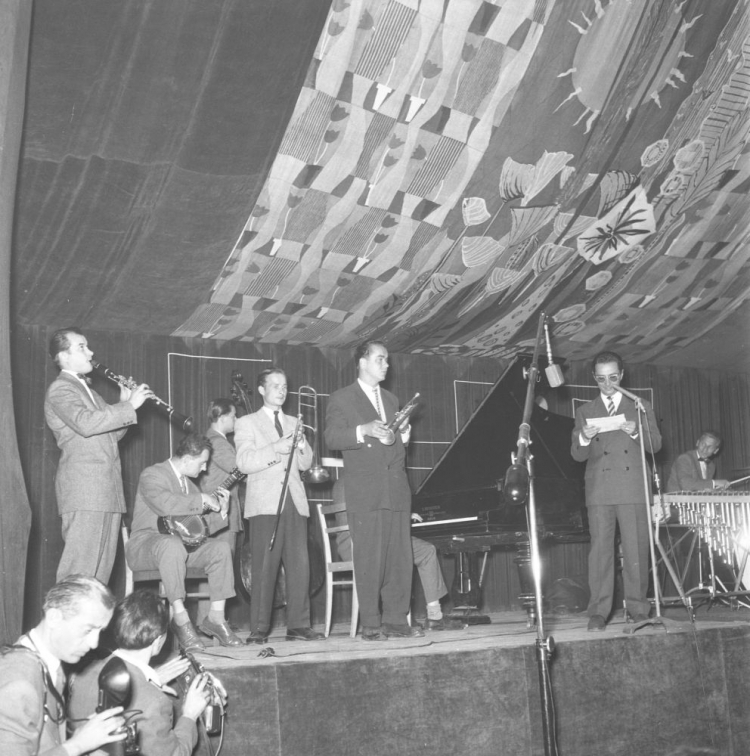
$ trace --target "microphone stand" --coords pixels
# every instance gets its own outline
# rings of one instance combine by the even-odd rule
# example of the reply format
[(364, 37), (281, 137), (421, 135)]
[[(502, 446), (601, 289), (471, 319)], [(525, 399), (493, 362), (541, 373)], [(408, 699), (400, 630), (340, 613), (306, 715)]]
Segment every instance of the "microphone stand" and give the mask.
[(554, 641), (552, 637), (545, 637), (543, 622), (543, 606), (541, 566), (537, 525), (532, 459), (528, 452), (530, 441), (530, 422), (534, 404), (534, 390), (538, 375), (538, 359), (542, 330), (546, 317), (543, 311), (540, 316), (531, 364), (528, 369), (527, 391), (517, 445), (517, 451), (514, 456), (513, 463), (506, 474), (506, 483), (510, 480), (515, 484), (510, 496), (515, 503), (522, 504), (528, 493), (527, 519), (529, 532), (529, 543), (537, 621), (536, 653), (541, 699), (545, 756), (558, 756), (555, 722), (555, 713), (550, 674), (549, 662), (554, 650)]
[(649, 538), (649, 545), (654, 589), (655, 617), (646, 620), (625, 628), (624, 633), (633, 634), (643, 627), (660, 625), (669, 633), (670, 626), (673, 630), (681, 628), (681, 623), (661, 616), (661, 605), (660, 588), (657, 573), (657, 566), (655, 546), (658, 545), (663, 561), (687, 609), (692, 623), (694, 618), (690, 609), (690, 604), (681, 582), (663, 549), (661, 542), (654, 534), (654, 529), (658, 534), (658, 520), (653, 530), (651, 526), (651, 494), (646, 457), (643, 418), (645, 414), (645, 408), (640, 397), (623, 388), (618, 386), (620, 393), (634, 401), (637, 414), (639, 442), (644, 490), (644, 500), (646, 508)]

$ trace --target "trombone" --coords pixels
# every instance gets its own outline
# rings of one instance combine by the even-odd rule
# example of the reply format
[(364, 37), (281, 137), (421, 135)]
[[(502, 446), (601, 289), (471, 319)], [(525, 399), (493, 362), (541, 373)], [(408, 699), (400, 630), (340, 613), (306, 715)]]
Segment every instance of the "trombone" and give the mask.
[(298, 401), (297, 412), (298, 416), (303, 416), (303, 410), (312, 411), (312, 425), (302, 424), (302, 429), (311, 429), (313, 437), (311, 445), (313, 450), (312, 466), (308, 469), (304, 475), (305, 480), (311, 484), (320, 484), (326, 482), (330, 479), (330, 474), (320, 463), (319, 437), (318, 426), (318, 394), (312, 386), (303, 385), (298, 388)]

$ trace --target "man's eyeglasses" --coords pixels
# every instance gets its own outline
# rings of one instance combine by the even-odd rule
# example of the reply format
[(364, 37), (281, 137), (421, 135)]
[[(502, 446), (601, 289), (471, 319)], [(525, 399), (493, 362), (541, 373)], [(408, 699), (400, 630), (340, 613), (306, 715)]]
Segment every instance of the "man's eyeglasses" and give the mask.
[(595, 379), (597, 383), (606, 383), (604, 382), (617, 383), (620, 379), (622, 374), (618, 373), (605, 376), (606, 375), (594, 375), (594, 379)]

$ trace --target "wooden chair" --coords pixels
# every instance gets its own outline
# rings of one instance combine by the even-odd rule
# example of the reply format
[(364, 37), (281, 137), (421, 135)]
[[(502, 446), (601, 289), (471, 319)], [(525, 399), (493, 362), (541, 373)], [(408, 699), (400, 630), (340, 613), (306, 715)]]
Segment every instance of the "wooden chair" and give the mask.
[[(166, 600), (166, 595), (159, 571), (155, 570), (132, 570), (125, 559), (125, 595), (129, 595), (134, 589), (135, 583), (158, 582), (158, 595)], [(198, 588), (186, 591), (186, 598), (205, 600), (210, 598), (207, 587), (203, 588), (201, 584), (207, 584), (207, 578), (204, 570), (197, 568), (188, 568), (185, 583), (199, 581)], [(121, 527), (121, 535), (124, 549), (129, 539), (129, 533), (127, 527), (124, 523)]]
[[(319, 502), (315, 505), (323, 537), (324, 556), (326, 569), (326, 600), (325, 637), (329, 636), (332, 618), (333, 592), (335, 588), (350, 586), (352, 591), (352, 607), (350, 633), (350, 637), (356, 637), (359, 612), (359, 606), (355, 582), (353, 561), (333, 561), (330, 537), (341, 532), (348, 531), (348, 524), (329, 524), (329, 518), (335, 518), (336, 513), (346, 512), (345, 502), (337, 502), (329, 504)], [(343, 577), (334, 580), (334, 577), (347, 572), (351, 574), (349, 578)]]

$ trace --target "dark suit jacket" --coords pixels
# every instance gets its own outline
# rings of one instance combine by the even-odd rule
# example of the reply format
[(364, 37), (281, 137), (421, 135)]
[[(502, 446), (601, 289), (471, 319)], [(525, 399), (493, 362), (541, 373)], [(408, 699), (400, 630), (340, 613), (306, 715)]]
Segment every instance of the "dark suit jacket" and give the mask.
[[(0, 755), (5, 756), (59, 756), (67, 756), (67, 751), (62, 747), (59, 727), (50, 720), (44, 720), (43, 709), (46, 686), (40, 663), (33, 651), (24, 649), (15, 649), (0, 657)], [(48, 694), (48, 705), (54, 713), (55, 703), (52, 694)], [(36, 747), (38, 739), (40, 744), (38, 753)]]
[[(197, 742), (197, 727), (193, 720), (182, 716), (174, 723), (173, 698), (148, 680), (140, 669), (129, 662), (124, 661), (131, 677), (131, 697), (127, 709), (141, 711), (132, 718), (138, 727), (141, 756), (190, 756)], [(81, 674), (76, 676), (71, 687), (70, 713), (73, 718), (86, 718), (94, 712), (97, 704), (99, 671), (111, 657), (90, 664)], [(96, 750), (94, 754), (106, 756), (105, 750)]]
[[(600, 394), (597, 398), (579, 407), (576, 413), (571, 450), (572, 456), (578, 461), (586, 461), (585, 492), (587, 506), (643, 503), (645, 498), (642, 461), (640, 451), (640, 441), (619, 430), (597, 434), (586, 447), (580, 443), (580, 433), (588, 418), (605, 417), (608, 413)], [(647, 419), (644, 423), (644, 439), (646, 451), (658, 451), (661, 447), (661, 437), (653, 411), (648, 403), (644, 401)], [(619, 404), (618, 414), (624, 414), (627, 421), (635, 421), (637, 430), (637, 413), (634, 402), (623, 395)], [(647, 429), (651, 432), (650, 438)]]
[[(378, 509), (386, 509), (403, 512), (411, 510), (411, 493), (405, 470), (405, 448), (398, 432), (393, 446), (386, 446), (376, 438), (365, 436), (363, 444), (358, 443), (356, 437), (356, 427), (378, 419), (378, 415), (372, 403), (356, 380), (354, 383), (333, 393), (328, 402), (326, 415), (325, 440), (329, 449), (342, 451), (344, 462), (343, 477), (346, 482), (347, 508), (350, 512), (374, 511)], [(398, 409), (398, 401), (395, 395), (381, 388), (381, 396), (387, 421), (391, 420)]]
[(94, 403), (82, 384), (69, 373), (62, 372), (48, 388), (44, 408), (46, 420), (62, 453), (58, 465), (56, 477), (56, 492), (59, 514), (82, 510), (125, 513), (126, 509), (122, 480), (118, 443), (129, 427), (137, 422), (136, 412), (130, 403), (124, 402), (109, 405), (94, 391)]
[(712, 482), (715, 475), (715, 463), (709, 459), (706, 464), (706, 479), (702, 477), (700, 466), (696, 449), (681, 454), (675, 461), (671, 469), (666, 490), (670, 492), (708, 490), (713, 490)]
[[(232, 470), (236, 467), (236, 461), (235, 448), (226, 437), (210, 428), (205, 434), (212, 444), (212, 450), (206, 472), (199, 478), (198, 483), (201, 490), (206, 493), (211, 493), (224, 483)], [(230, 489), (230, 498), (228, 518), (223, 521), (219, 513), (212, 513), (207, 516), (211, 532), (214, 533), (227, 527), (233, 532), (240, 532), (242, 528), (238, 488), (239, 484), (235, 483)]]

